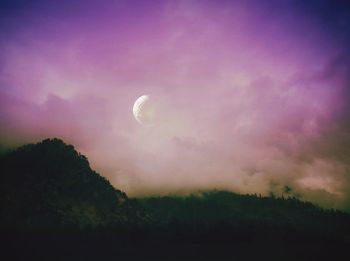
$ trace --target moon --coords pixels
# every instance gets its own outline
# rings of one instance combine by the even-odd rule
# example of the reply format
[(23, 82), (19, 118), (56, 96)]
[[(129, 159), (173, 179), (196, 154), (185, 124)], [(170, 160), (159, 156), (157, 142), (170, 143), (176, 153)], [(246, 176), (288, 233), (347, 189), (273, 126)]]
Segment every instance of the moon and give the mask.
[(143, 95), (136, 99), (136, 100), (133, 106), (133, 114), (136, 121), (141, 124), (147, 124), (152, 122), (154, 115), (154, 109), (151, 103), (151, 99), (149, 95)]

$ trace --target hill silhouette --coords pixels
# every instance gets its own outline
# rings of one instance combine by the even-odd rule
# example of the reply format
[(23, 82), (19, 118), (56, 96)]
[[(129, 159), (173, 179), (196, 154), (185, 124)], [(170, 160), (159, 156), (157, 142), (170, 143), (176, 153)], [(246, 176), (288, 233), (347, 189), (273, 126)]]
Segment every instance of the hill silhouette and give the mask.
[(348, 214), (335, 210), (325, 210), (307, 202), (303, 202), (295, 198), (273, 197), (263, 197), (256, 195), (243, 195), (222, 191), (204, 191), (185, 196), (176, 195), (172, 196), (128, 198), (126, 194), (115, 188), (104, 178), (90, 168), (87, 158), (59, 139), (48, 139), (38, 143), (26, 145), (0, 156), (0, 171), (1, 175), (0, 190), (0, 229), (2, 237), (6, 243), (2, 246), (13, 260), (104, 260), (108, 258), (117, 258), (121, 260), (253, 260), (260, 258), (268, 260), (337, 260), (348, 252), (347, 247), (350, 243), (350, 219)]
[(263, 197), (260, 195), (242, 195), (231, 192), (214, 190), (195, 193), (185, 196), (176, 195), (159, 197), (155, 196), (136, 199), (138, 205), (143, 207), (157, 221), (159, 226), (170, 226), (174, 224), (190, 228), (196, 228), (197, 227), (211, 229), (219, 226), (234, 227), (253, 226), (258, 227), (283, 228), (320, 233), (331, 235), (336, 235), (350, 233), (350, 218), (348, 214), (338, 210), (331, 209), (329, 210), (318, 207), (309, 202), (304, 202), (294, 197), (274, 197), (276, 196)]
[(76, 151), (73, 146), (65, 144), (61, 139), (48, 139), (36, 144), (25, 145), (0, 157), (1, 182), (0, 186), (1, 196), (0, 201), (2, 208), (0, 220), (0, 224), (5, 227), (28, 228), (70, 227), (81, 228), (104, 226), (110, 226), (128, 223), (136, 223), (140, 221), (139, 213), (136, 208), (132, 206), (126, 194), (116, 189), (104, 178), (90, 168), (87, 158)]

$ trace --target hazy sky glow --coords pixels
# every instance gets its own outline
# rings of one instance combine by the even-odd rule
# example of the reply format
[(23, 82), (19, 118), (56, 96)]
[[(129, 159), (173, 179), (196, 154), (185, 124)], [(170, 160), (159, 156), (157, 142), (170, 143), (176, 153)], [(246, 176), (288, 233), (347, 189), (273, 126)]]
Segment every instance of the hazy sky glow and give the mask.
[[(350, 209), (350, 182), (349, 61), (350, 9), (337, 1), (155, 1), (11, 1), (7, 4), (1, 4), (0, 25), (0, 141), (2, 149), (51, 137), (59, 137), (72, 144), (89, 158), (92, 167), (110, 180), (112, 184), (131, 195), (182, 192), (212, 188), (227, 189), (243, 193), (282, 193), (285, 185), (292, 188), (291, 194), (322, 205)], [(135, 121), (132, 112), (133, 102), (144, 93), (150, 95), (156, 114), (152, 125), (142, 125)]]

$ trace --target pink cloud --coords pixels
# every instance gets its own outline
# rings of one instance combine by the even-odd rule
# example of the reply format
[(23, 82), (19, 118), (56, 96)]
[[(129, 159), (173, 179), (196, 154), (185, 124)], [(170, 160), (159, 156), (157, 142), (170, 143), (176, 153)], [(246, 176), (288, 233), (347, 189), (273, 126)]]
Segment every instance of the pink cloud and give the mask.
[[(37, 17), (25, 16), (24, 20), (33, 22), (21, 24), (10, 38), (0, 42), (5, 51), (0, 74), (0, 125), (0, 141), (4, 144), (18, 144), (53, 136), (61, 137), (87, 155), (93, 166), (116, 186), (131, 194), (150, 193), (164, 193), (182, 190), (209, 188), (222, 188), (251, 193), (257, 192), (266, 193), (272, 191), (271, 182), (277, 183), (279, 189), (286, 184), (293, 185), (307, 196), (307, 189), (320, 188), (331, 194), (347, 193), (347, 188), (335, 185), (338, 180), (347, 180), (343, 169), (348, 167), (344, 162), (321, 158), (322, 154), (311, 147), (325, 145), (345, 106), (344, 91), (347, 79), (343, 64), (336, 64), (339, 46), (333, 38), (305, 17), (292, 12), (289, 17), (265, 14), (252, 5), (240, 3), (226, 6), (208, 2), (181, 2), (155, 5), (153, 9), (141, 4), (134, 12), (128, 4), (110, 5), (105, 17), (89, 11), (77, 17), (56, 13), (43, 24), (35, 23)], [(132, 104), (142, 94), (153, 96), (157, 109), (157, 121), (151, 126), (141, 126), (132, 117)], [(310, 169), (322, 172), (322, 177), (310, 175)], [(311, 167), (304, 162), (315, 162)]]

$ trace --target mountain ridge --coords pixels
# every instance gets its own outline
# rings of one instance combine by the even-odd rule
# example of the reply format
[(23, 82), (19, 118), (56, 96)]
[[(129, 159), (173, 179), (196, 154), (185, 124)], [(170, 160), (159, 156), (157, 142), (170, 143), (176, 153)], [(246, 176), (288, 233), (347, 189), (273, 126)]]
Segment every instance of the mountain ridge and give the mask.
[(75, 150), (72, 145), (66, 145), (62, 140), (56, 138), (47, 139), (35, 144), (25, 145), (2, 155), (0, 159), (1, 176), (2, 206), (1, 224), (6, 226), (25, 227), (48, 227), (55, 226), (92, 227), (114, 225), (121, 223), (138, 223), (142, 218), (138, 217), (137, 209), (133, 207), (126, 194), (112, 186), (109, 181), (91, 169), (87, 158)]
[[(216, 190), (194, 192), (186, 196), (177, 195), (159, 196), (153, 196), (129, 199), (125, 193), (112, 186), (107, 179), (91, 169), (87, 157), (75, 150), (74, 146), (65, 144), (61, 139), (54, 138), (44, 140), (35, 144), (27, 144), (16, 149), (0, 155), (1, 181), (0, 185), (2, 196), (1, 204), (3, 209), (0, 222), (1, 226), (32, 227), (69, 226), (82, 228), (87, 227), (110, 226), (119, 224), (144, 225), (153, 222), (164, 225), (180, 221), (188, 224), (191, 219), (190, 214), (195, 211), (203, 215), (202, 219), (196, 219), (204, 224), (210, 220), (213, 224), (241, 222), (261, 222), (274, 225), (282, 224), (293, 226), (293, 222), (299, 225), (307, 220), (311, 223), (314, 216), (328, 220), (330, 216), (339, 219), (347, 219), (349, 215), (341, 211), (332, 209), (327, 210), (308, 202), (304, 202), (294, 197), (282, 197), (254, 195), (243, 195), (232, 192)], [(216, 211), (216, 219), (211, 216), (211, 208)], [(277, 220), (277, 215), (282, 220)]]
[(123, 192), (115, 188), (103, 177), (91, 169), (87, 158), (76, 151), (72, 145), (66, 145), (62, 140), (54, 138), (23, 146), (0, 156), (0, 231), (5, 241), (4, 248), (12, 260), (61, 260), (103, 260), (117, 257), (123, 260), (219, 260), (255, 260), (263, 255), (271, 260), (337, 260), (347, 252), (347, 247), (350, 241), (350, 218), (348, 214), (335, 210), (326, 210), (307, 202), (303, 202), (295, 198), (262, 197), (257, 195), (241, 195), (225, 191), (207, 191), (184, 196), (157, 196), (137, 198), (130, 198)]

